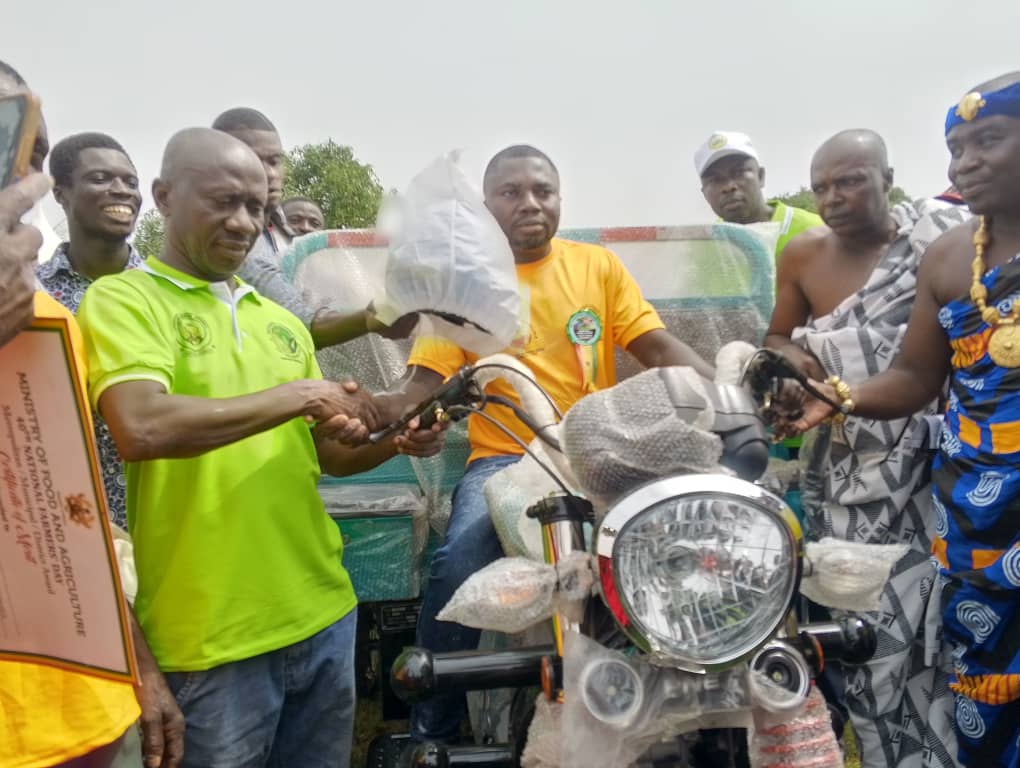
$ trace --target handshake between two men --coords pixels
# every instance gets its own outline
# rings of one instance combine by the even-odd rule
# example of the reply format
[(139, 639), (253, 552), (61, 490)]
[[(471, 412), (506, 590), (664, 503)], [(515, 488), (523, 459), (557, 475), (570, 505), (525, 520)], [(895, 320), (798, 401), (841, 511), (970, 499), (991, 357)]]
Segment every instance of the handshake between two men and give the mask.
[[(403, 417), (408, 401), (391, 393), (373, 395), (360, 387), (356, 381), (348, 379), (338, 383), (329, 381), (311, 380), (300, 382), (308, 388), (306, 395), (309, 404), (303, 418), (310, 424), (314, 424), (313, 434), (317, 441), (326, 440), (352, 447), (361, 446), (369, 442), (370, 435), (386, 429)], [(437, 454), (443, 448), (446, 424), (437, 422), (426, 428), (420, 426), (420, 417), (409, 420), (406, 429), (396, 433), (392, 440), (392, 449), (383, 441), (378, 450), (389, 452), (395, 449), (397, 453), (418, 457), (428, 457)]]

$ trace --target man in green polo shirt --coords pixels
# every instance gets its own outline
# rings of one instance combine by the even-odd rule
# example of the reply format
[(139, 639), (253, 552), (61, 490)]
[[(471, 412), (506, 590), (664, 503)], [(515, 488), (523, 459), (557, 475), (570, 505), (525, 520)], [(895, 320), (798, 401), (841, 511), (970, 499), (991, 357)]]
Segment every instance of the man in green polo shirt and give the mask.
[[(129, 527), (134, 539), (139, 585), (134, 609), (187, 721), (184, 766), (348, 766), (354, 707), (353, 666), (356, 598), (341, 560), (342, 542), (315, 489), (321, 471), (339, 475), (357, 471), (393, 446), (350, 449), (378, 424), (371, 398), (351, 386), (322, 381), (309, 332), (296, 317), (234, 277), (263, 225), (268, 183), (260, 160), (246, 145), (224, 133), (205, 128), (184, 130), (171, 139), (152, 193), (167, 225), (163, 251), (139, 269), (101, 278), (89, 288), (78, 312), (90, 358), (90, 398), (107, 421), (127, 469)], [(421, 455), (439, 450), (436, 433), (401, 435), (397, 449)]]
[(703, 195), (715, 214), (727, 223), (750, 224), (761, 222), (775, 222), (781, 226), (775, 253), (777, 262), (787, 243), (800, 232), (824, 225), (818, 214), (787, 205), (777, 200), (767, 201), (764, 196), (765, 168), (760, 165), (757, 151), (746, 134), (735, 132), (717, 131), (711, 135), (695, 154), (695, 168), (701, 180)]

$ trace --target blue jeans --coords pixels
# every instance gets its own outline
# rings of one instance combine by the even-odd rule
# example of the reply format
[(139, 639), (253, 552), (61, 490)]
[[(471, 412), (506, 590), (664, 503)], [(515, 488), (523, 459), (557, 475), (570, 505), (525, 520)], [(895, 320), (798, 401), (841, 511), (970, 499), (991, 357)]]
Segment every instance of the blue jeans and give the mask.
[[(437, 621), (436, 616), (468, 577), (504, 554), (495, 531), (483, 491), (484, 484), (494, 473), (518, 461), (519, 456), (496, 456), (475, 460), (469, 464), (453, 495), (451, 514), (443, 543), (434, 556), (418, 622), (416, 644), (435, 652), (451, 652), (477, 649), (481, 631), (450, 622)], [(416, 741), (437, 741), (447, 743), (456, 741), (467, 708), (464, 694), (442, 694), (412, 708), (410, 722), (411, 738)]]
[(268, 653), (202, 671), (165, 673), (168, 684), (186, 718), (184, 768), (283, 768), (296, 765), (305, 768), (349, 768), (355, 703), (354, 654), (357, 613), (356, 608), (337, 622), (305, 640)]

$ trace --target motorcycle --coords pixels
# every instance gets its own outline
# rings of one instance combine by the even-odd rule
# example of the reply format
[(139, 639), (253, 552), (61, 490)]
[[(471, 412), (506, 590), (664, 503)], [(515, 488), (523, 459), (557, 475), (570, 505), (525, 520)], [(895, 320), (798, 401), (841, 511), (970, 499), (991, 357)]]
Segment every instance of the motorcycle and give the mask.
[[(424, 424), (461, 419), (494, 403), (510, 408), (537, 435), (521, 463), (492, 477), (486, 490), (505, 547), (530, 556), (501, 559), (467, 580), (439, 618), (501, 632), (545, 631), (550, 642), (496, 652), (435, 653), (423, 648), (407, 648), (391, 669), (391, 687), (408, 704), (438, 693), (513, 688), (508, 743), (474, 746), (419, 745), (407, 754), (411, 766), (691, 765), (818, 766), (843, 765), (826, 709), (812, 683), (827, 659), (861, 664), (875, 652), (875, 631), (857, 617), (799, 626), (792, 608), (799, 593), (823, 596), (830, 607), (862, 611), (877, 596), (901, 550), (887, 547), (803, 542), (799, 523), (783, 499), (755, 483), (766, 470), (769, 446), (765, 422), (787, 378), (811, 385), (778, 354), (737, 344), (721, 351), (717, 366), (727, 380), (712, 384), (685, 368), (653, 369), (581, 400), (563, 416), (517, 360), (498, 355), (461, 370), (403, 420), (372, 439), (380, 439), (418, 416)], [(485, 393), (495, 375), (509, 380), (522, 404)], [(747, 742), (736, 729), (750, 729)]]

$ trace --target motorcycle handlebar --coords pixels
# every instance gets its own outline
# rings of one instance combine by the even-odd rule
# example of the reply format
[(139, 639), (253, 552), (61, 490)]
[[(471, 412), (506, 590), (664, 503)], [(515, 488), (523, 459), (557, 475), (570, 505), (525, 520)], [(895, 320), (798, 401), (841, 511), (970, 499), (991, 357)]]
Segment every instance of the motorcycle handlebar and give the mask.
[[(447, 692), (522, 687), (540, 684), (543, 678), (543, 663), (552, 663), (556, 678), (560, 677), (562, 662), (553, 645), (494, 652), (477, 651), (435, 654), (427, 649), (414, 647), (406, 648), (394, 663), (390, 675), (392, 691), (404, 702), (410, 704), (426, 700), (439, 692)], [(846, 618), (838, 621), (802, 625), (800, 633), (803, 643), (820, 649), (823, 659), (837, 661), (852, 665), (867, 662), (877, 649), (877, 636), (873, 627), (859, 618)]]
[(402, 431), (407, 427), (411, 420), (417, 417), (420, 419), (419, 429), (428, 429), (440, 420), (455, 420), (459, 417), (446, 413), (451, 406), (467, 404), (476, 400), (479, 394), (474, 382), (474, 368), (467, 366), (459, 370), (423, 401), (406, 413), (402, 418), (379, 431), (371, 434), (369, 438), (369, 443), (377, 443)]
[[(483, 402), (483, 389), (491, 371), (482, 374), (482, 381), (477, 375), (486, 369), (503, 369), (507, 372), (530, 380), (530, 385), (539, 389), (540, 396), (531, 391), (524, 392), (516, 385), (524, 408), (495, 397), (490, 398), (512, 408), (516, 416), (541, 438), (544, 427), (561, 417), (554, 403), (519, 363), (500, 354), (481, 360), (474, 366), (464, 366), (424, 400), (405, 413), (403, 417), (369, 436), (370, 443), (378, 443), (400, 432), (416, 417), (420, 419), (420, 428), (429, 428), (438, 421), (455, 421), (467, 415), (464, 409), (450, 409), (454, 406), (466, 406)], [(772, 350), (760, 349), (746, 364), (740, 378), (740, 385), (751, 390), (753, 398), (761, 404), (768, 393), (778, 392), (778, 382), (784, 378), (796, 378), (815, 396), (825, 399), (780, 355)], [(544, 412), (547, 406), (556, 416), (537, 412), (539, 419), (531, 412), (535, 407)]]
[(874, 629), (871, 625), (859, 618), (845, 618), (838, 621), (801, 625), (801, 633), (817, 643), (821, 650), (825, 660), (839, 661), (851, 665), (863, 664), (872, 658), (877, 648), (877, 636)]
[(507, 745), (471, 746), (458, 746), (454, 747), (431, 743), (426, 743), (415, 748), (409, 755), (408, 764), (411, 768), (458, 768), (462, 766), (472, 766), (476, 768), (512, 768), (516, 765), (512, 749)]
[(393, 692), (406, 703), (415, 703), (426, 700), (438, 692), (479, 690), (536, 685), (541, 682), (543, 659), (550, 659), (555, 664), (559, 663), (555, 647), (551, 645), (525, 649), (494, 652), (481, 651), (435, 654), (425, 648), (406, 648), (394, 663), (390, 675)]

